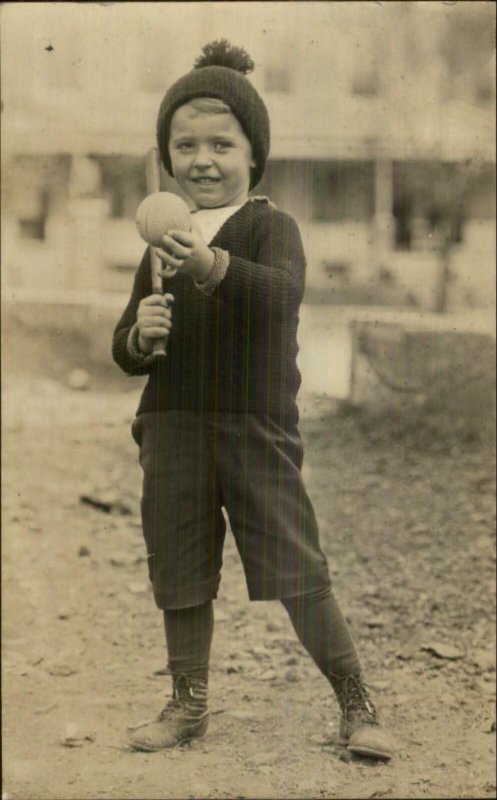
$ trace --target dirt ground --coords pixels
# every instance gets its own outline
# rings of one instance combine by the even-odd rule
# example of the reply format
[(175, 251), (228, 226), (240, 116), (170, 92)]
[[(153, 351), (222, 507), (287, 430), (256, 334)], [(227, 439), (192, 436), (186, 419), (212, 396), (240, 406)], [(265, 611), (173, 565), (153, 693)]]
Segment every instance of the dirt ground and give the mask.
[[(486, 447), (420, 437), (390, 437), (388, 421), (381, 428), (355, 414), (333, 413), (325, 402), (310, 404), (300, 427), (306, 443), (306, 478), (321, 526), (322, 544), (329, 558), (337, 594), (353, 629), (376, 702), (396, 744), (397, 755), (389, 765), (349, 757), (335, 742), (339, 711), (326, 682), (300, 647), (280, 604), (248, 602), (241, 566), (231, 538), (227, 541), (222, 589), (215, 604), (216, 624), (210, 684), (212, 718), (207, 737), (172, 751), (152, 754), (130, 752), (125, 743), (125, 726), (158, 713), (169, 693), (161, 618), (148, 586), (138, 510), (141, 477), (129, 428), (137, 393), (73, 392), (50, 379), (17, 380), (4, 411), (3, 464), (3, 800), (53, 800), (105, 798), (461, 798), (495, 797), (495, 513), (494, 454)], [(100, 509), (80, 499), (84, 496), (103, 505)]]

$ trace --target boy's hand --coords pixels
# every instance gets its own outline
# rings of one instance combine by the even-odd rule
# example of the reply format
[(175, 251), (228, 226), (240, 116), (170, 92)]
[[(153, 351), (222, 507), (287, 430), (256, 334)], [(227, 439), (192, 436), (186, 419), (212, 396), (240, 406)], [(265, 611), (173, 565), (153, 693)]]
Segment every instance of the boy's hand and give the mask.
[(161, 295), (159, 294), (153, 294), (141, 300), (137, 310), (138, 344), (141, 351), (146, 354), (152, 353), (154, 340), (168, 336), (172, 328), (172, 315), (170, 304), (174, 301), (174, 297), (170, 294)]
[[(165, 266), (177, 270), (183, 270), (187, 272), (197, 281), (201, 283), (207, 279), (212, 269), (215, 257), (214, 253), (206, 244), (196, 223), (192, 219), (192, 231), (170, 230), (163, 238), (163, 247), (154, 249)], [(168, 272), (165, 268), (158, 273), (164, 277), (168, 277)]]

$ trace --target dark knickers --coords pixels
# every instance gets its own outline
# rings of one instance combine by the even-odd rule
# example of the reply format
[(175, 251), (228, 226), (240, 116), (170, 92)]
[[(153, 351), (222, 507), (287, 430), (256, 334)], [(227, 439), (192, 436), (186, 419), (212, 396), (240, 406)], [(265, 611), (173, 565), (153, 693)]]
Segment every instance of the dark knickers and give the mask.
[(142, 521), (148, 555), (149, 573), (157, 606), (163, 609), (182, 608), (201, 604), (217, 596), (226, 526), (222, 506), (226, 510), (244, 568), (249, 595), (251, 600), (278, 599), (305, 594), (330, 584), (327, 560), (320, 547), (316, 519), (301, 476), (303, 453), (302, 443), (296, 427), (283, 428), (271, 418), (254, 414), (166, 411), (140, 414), (133, 422), (132, 434), (140, 447), (140, 461), (143, 471)]

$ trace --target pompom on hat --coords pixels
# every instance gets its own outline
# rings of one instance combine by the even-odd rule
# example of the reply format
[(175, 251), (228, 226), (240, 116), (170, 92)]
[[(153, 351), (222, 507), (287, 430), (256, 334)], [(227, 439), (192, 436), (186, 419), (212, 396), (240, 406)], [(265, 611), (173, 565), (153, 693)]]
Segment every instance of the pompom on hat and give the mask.
[(224, 39), (207, 45), (203, 48), (202, 54), (195, 63), (194, 69), (182, 77), (171, 86), (162, 101), (159, 111), (157, 123), (157, 138), (160, 155), (166, 170), (172, 175), (172, 169), (169, 151), (170, 126), (173, 114), (179, 107), (196, 98), (203, 97), (217, 98), (227, 104), (240, 124), (252, 147), (252, 153), (256, 166), (252, 170), (250, 185), (251, 189), (260, 181), (264, 172), (270, 145), (270, 126), (268, 113), (263, 100), (245, 75), (254, 70), (254, 63), (248, 54), (243, 49), (232, 46)]

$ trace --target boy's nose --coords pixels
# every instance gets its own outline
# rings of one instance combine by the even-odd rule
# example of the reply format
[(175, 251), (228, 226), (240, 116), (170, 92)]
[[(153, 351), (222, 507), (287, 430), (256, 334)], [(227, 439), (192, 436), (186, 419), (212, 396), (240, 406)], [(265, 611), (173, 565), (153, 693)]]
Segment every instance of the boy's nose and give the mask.
[(212, 159), (210, 151), (208, 147), (199, 147), (195, 153), (194, 160), (193, 162), (195, 166), (200, 167), (209, 167), (212, 163)]

